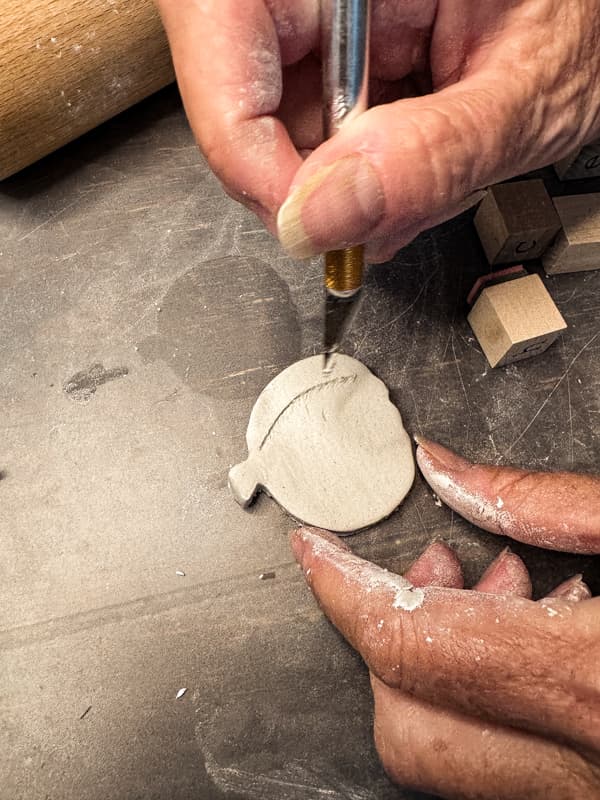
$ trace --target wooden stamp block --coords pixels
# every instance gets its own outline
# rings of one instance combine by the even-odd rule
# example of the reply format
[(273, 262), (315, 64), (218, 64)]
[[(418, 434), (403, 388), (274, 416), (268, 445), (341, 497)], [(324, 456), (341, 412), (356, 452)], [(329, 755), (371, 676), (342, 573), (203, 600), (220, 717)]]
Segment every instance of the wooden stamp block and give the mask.
[(554, 203), (562, 224), (562, 230), (551, 247), (544, 256), (542, 262), (546, 273), (553, 274), (600, 269), (600, 193), (555, 197)]
[(497, 264), (522, 261), (540, 257), (560, 228), (560, 221), (542, 180), (533, 179), (497, 185), (490, 187), (477, 212), (474, 220), (477, 231), (488, 260), (490, 264)]
[(528, 273), (522, 265), (515, 265), (479, 277), (473, 286), (467, 297), (467, 302), (470, 307), (474, 304), (484, 289), (489, 286), (498, 284), (509, 280), (513, 280), (517, 277), (525, 277)]
[(561, 180), (575, 180), (596, 177), (600, 177), (600, 139), (575, 151), (565, 158), (554, 164), (554, 168), (557, 175)]
[(530, 275), (484, 288), (468, 316), (468, 320), (491, 366), (502, 366), (544, 352), (567, 326), (563, 318), (538, 275)]

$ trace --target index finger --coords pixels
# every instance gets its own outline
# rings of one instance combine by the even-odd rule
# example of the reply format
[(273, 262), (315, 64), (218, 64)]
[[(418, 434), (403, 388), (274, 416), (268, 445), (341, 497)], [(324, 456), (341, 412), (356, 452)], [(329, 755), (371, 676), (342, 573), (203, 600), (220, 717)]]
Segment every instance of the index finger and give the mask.
[(445, 447), (418, 437), (417, 461), (423, 475), (440, 499), (471, 522), (488, 531), (509, 536), (516, 540), (550, 549), (589, 554), (600, 553), (600, 476), (594, 475), (559, 472), (537, 472), (510, 467), (473, 464)]
[[(579, 620), (576, 608), (560, 602), (539, 604), (517, 596), (503, 596), (445, 588), (415, 588), (403, 578), (355, 556), (332, 537), (313, 529), (301, 528), (292, 535), (292, 548), (321, 607), (336, 627), (361, 654), (372, 671), (388, 685), (431, 702), (474, 715), (568, 739), (582, 746), (600, 748), (600, 708), (592, 710), (585, 688), (595, 685), (594, 649), (598, 650), (598, 634), (589, 629), (589, 614)], [(576, 653), (578, 678), (574, 682), (572, 661)]]
[(284, 56), (295, 57), (309, 51), (317, 34), (316, 4), (310, 1), (271, 3), (273, 15), (264, 0), (210, 0), (200, 3), (189, 0), (156, 0), (171, 47), (177, 78), (189, 121), (199, 144), (212, 167), (232, 196), (251, 206), (268, 224), (282, 202), (301, 160), (284, 126), (275, 116), (282, 94), (282, 47)]

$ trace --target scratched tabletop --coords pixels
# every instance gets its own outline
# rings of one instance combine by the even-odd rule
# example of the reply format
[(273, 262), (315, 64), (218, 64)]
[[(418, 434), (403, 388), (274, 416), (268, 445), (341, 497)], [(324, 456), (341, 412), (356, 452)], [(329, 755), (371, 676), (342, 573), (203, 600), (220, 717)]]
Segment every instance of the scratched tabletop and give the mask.
[[(238, 507), (227, 490), (227, 469), (245, 457), (245, 429), (252, 405), (267, 382), (295, 360), (318, 352), (321, 340), (322, 282), (319, 262), (292, 262), (252, 215), (227, 197), (195, 148), (176, 91), (171, 87), (0, 186), (0, 753), (0, 794), (3, 799), (226, 798), (233, 800), (381, 800), (424, 797), (392, 786), (379, 766), (371, 737), (372, 713), (366, 668), (319, 611), (289, 553), (287, 535), (294, 522), (264, 496), (247, 512)], [(600, 422), (600, 271), (549, 278), (545, 282), (570, 328), (543, 356), (491, 371), (466, 322), (465, 294), (487, 266), (468, 213), (420, 237), (389, 263), (369, 270), (365, 299), (345, 351), (359, 358), (387, 384), (410, 432), (423, 434), (484, 462), (589, 471), (598, 466)], [(405, 503), (390, 519), (350, 540), (357, 553), (401, 571), (433, 540), (441, 537), (458, 550), (469, 586), (507, 542), (475, 528), (437, 504), (420, 476)], [(579, 570), (598, 593), (600, 572), (594, 560), (513, 544), (532, 572), (536, 596)]]

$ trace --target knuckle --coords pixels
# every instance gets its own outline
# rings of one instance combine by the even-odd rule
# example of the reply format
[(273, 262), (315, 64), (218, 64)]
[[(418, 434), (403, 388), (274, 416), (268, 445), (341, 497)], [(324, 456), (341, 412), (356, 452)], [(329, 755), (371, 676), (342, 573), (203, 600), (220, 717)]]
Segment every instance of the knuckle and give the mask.
[(368, 648), (365, 652), (369, 653), (369, 664), (377, 676), (387, 685), (410, 693), (414, 688), (415, 665), (419, 664), (421, 660), (421, 647), (419, 643), (419, 627), (410, 612), (400, 611), (396, 615), (386, 618), (384, 627), (379, 629), (371, 627), (363, 632), (363, 644)]

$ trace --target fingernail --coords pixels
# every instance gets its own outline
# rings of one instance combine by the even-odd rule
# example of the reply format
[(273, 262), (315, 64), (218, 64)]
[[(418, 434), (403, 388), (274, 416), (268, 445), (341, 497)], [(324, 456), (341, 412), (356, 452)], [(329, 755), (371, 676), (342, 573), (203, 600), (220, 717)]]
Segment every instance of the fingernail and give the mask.
[(415, 436), (415, 440), (417, 444), (416, 458), (421, 469), (426, 476), (432, 469), (445, 472), (460, 472), (468, 468), (471, 464), (467, 460), (445, 447), (439, 444), (426, 439), (420, 436)]
[(474, 589), (479, 592), (501, 595), (519, 596), (530, 599), (532, 591), (531, 582), (527, 568), (521, 559), (507, 547), (506, 547), (486, 569)]
[(302, 562), (305, 548), (305, 541), (302, 528), (298, 528), (290, 534), (290, 545), (294, 556), (299, 565), (302, 566)]
[(319, 556), (325, 553), (331, 554), (341, 550), (351, 552), (351, 548), (334, 533), (318, 528), (307, 526), (303, 526), (293, 531), (290, 537), (290, 544), (295, 557), (299, 564), (303, 565), (306, 558), (311, 555)]
[(415, 587), (433, 586), (462, 589), (464, 584), (461, 564), (455, 552), (443, 542), (437, 541), (430, 544), (426, 549), (412, 565), (404, 575)]
[(578, 574), (560, 584), (548, 594), (548, 597), (559, 597), (573, 603), (580, 602), (591, 598), (592, 594), (588, 586), (583, 580), (583, 576)]
[(277, 219), (278, 233), (282, 246), (295, 258), (306, 258), (326, 250), (342, 248), (363, 242), (374, 229), (383, 216), (385, 204), (383, 189), (376, 172), (365, 157), (357, 154), (345, 157), (320, 169), (302, 185), (293, 191), (280, 208)]

